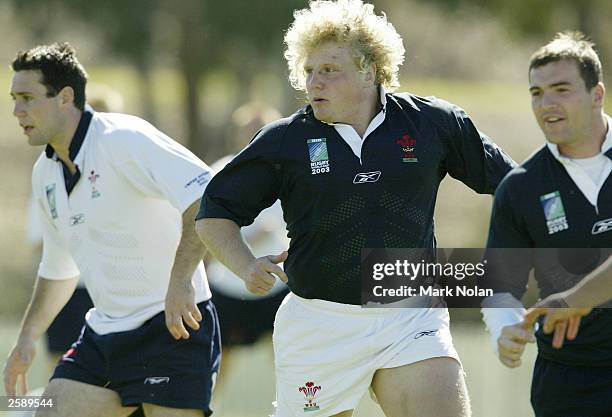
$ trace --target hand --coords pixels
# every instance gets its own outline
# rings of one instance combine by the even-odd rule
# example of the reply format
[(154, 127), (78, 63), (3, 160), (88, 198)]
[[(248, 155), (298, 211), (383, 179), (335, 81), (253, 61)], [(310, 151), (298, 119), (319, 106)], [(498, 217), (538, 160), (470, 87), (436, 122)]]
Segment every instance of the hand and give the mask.
[(558, 294), (554, 294), (540, 301), (527, 311), (525, 318), (525, 322), (534, 323), (540, 315), (546, 315), (543, 327), (544, 333), (549, 334), (554, 331), (552, 346), (555, 348), (561, 348), (565, 339), (574, 340), (578, 333), (581, 317), (587, 315), (593, 309), (589, 308), (565, 308), (567, 305), (564, 300), (563, 293)]
[(274, 275), (278, 276), (283, 282), (287, 283), (288, 278), (283, 269), (276, 264), (284, 262), (288, 256), (288, 251), (284, 251), (278, 255), (271, 255), (258, 258), (250, 266), (244, 279), (246, 287), (252, 293), (259, 295), (264, 295), (268, 293), (274, 285), (276, 279)]
[(191, 281), (183, 282), (177, 282), (171, 279), (167, 292), (165, 302), (165, 315), (166, 325), (173, 338), (177, 340), (184, 339), (188, 339), (190, 335), (184, 324), (197, 331), (200, 327), (199, 323), (202, 319), (202, 315), (195, 301), (195, 290)]
[(33, 361), (36, 351), (36, 343), (33, 339), (21, 338), (17, 343), (9, 355), (4, 368), (4, 382), (6, 395), (14, 398), (17, 394), (16, 386), (20, 381), (21, 395), (25, 395), (28, 391), (27, 378), (27, 372)]
[(504, 327), (498, 340), (498, 352), (500, 361), (509, 368), (514, 368), (520, 366), (521, 362), (521, 357), (524, 351), (526, 343), (535, 343), (535, 338), (533, 334), (533, 326), (525, 322), (521, 322), (514, 325)]

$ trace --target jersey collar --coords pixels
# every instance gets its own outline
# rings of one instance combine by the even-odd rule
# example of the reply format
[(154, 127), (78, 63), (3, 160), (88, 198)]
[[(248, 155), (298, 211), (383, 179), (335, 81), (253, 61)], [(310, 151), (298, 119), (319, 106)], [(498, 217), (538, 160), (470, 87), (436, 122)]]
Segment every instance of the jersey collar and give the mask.
[[(93, 115), (93, 109), (89, 106), (87, 104), (80, 118), (78, 126), (72, 139), (71, 140), (69, 148), (69, 156), (70, 160), (74, 161), (82, 146)], [(57, 160), (57, 157), (55, 151), (51, 145), (47, 145), (45, 149), (45, 154), (47, 158)]]

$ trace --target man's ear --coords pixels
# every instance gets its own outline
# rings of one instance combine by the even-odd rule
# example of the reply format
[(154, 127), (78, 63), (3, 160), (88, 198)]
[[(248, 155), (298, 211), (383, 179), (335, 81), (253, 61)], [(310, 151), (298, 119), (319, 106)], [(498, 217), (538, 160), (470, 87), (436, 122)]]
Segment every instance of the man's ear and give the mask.
[(364, 79), (368, 82), (372, 82), (376, 80), (376, 73), (377, 67), (376, 69), (376, 64), (373, 63), (369, 65), (366, 73)]
[(61, 100), (61, 104), (64, 105), (74, 104), (75, 97), (73, 88), (69, 86), (64, 86), (66, 87), (62, 88), (58, 94), (59, 95)]
[(594, 99), (594, 103), (598, 105), (599, 107), (603, 107), (604, 98), (605, 94), (605, 88), (604, 83), (600, 82), (595, 86), (593, 87)]

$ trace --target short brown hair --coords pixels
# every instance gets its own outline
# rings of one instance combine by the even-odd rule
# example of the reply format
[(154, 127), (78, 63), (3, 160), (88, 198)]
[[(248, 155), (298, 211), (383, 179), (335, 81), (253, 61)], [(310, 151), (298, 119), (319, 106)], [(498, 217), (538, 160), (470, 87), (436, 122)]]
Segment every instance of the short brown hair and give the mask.
[(530, 59), (529, 72), (533, 69), (540, 67), (552, 62), (567, 60), (572, 60), (577, 63), (581, 77), (584, 81), (587, 89), (589, 91), (600, 82), (604, 81), (603, 80), (602, 66), (598, 55), (594, 48), (594, 43), (587, 39), (585, 35), (578, 31), (558, 32), (551, 41), (536, 51)]
[(25, 51), (19, 51), (12, 63), (11, 68), (16, 72), (24, 70), (39, 70), (42, 74), (42, 78), (41, 83), (47, 88), (47, 97), (55, 97), (65, 86), (70, 86), (74, 92), (74, 106), (83, 111), (86, 99), (85, 92), (87, 78), (87, 74), (82, 66), (77, 59), (75, 51), (67, 42), (49, 44), (47, 45), (41, 45)]

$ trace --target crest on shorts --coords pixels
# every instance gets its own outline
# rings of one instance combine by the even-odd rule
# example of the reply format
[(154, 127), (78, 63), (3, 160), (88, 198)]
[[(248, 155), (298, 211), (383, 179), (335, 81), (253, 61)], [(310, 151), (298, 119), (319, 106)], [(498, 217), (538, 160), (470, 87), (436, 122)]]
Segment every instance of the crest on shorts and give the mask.
[(326, 138), (316, 138), (314, 139), (309, 139), (306, 141), (307, 143), (310, 161), (311, 173), (313, 175), (330, 172), (329, 157), (326, 142)]
[(319, 410), (320, 407), (318, 405), (315, 401), (316, 397), (316, 393), (321, 390), (321, 386), (309, 381), (304, 384), (305, 385), (299, 388), (299, 392), (303, 393), (306, 401), (304, 405), (304, 412), (307, 412)]
[(540, 196), (540, 200), (544, 213), (549, 235), (568, 229), (569, 227), (559, 191), (553, 192)]

